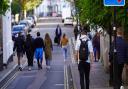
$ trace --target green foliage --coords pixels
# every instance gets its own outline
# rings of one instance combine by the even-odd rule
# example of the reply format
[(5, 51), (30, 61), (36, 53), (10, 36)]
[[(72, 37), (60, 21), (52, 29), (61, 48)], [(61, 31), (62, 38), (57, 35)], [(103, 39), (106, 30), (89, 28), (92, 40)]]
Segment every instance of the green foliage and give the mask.
[(31, 10), (37, 6), (43, 1), (41, 0), (13, 0), (12, 7), (12, 8), (15, 14), (16, 13), (20, 11), (18, 10), (23, 10), (21, 11), (25, 10), (27, 11)]
[(22, 0), (21, 4), (22, 8), (22, 10), (27, 10), (25, 11), (31, 10), (39, 5), (42, 1), (43, 0)]
[(19, 2), (15, 0), (13, 0), (12, 4), (11, 5), (12, 14), (14, 14), (14, 15), (18, 13), (20, 13), (21, 7), (19, 4)]
[[(103, 0), (75, 0), (76, 9), (77, 7), (79, 11), (80, 21), (82, 23), (86, 23), (88, 20), (91, 25), (92, 23), (96, 25), (102, 26), (103, 28), (107, 28), (111, 25), (110, 24), (112, 25), (113, 23), (114, 11), (113, 7), (107, 7), (103, 5)], [(116, 16), (117, 16), (116, 20), (117, 24), (120, 23), (118, 24), (123, 24), (128, 23), (126, 20), (126, 14), (127, 14), (126, 10), (128, 7), (128, 1), (126, 0), (126, 5), (123, 7), (116, 7)]]
[(5, 15), (5, 13), (9, 7), (9, 0), (0, 0), (0, 15)]

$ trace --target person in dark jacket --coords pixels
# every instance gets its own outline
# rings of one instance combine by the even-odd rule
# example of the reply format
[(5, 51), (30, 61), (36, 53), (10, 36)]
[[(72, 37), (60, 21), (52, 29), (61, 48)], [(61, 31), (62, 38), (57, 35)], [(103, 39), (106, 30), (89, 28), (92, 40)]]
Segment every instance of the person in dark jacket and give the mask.
[(60, 41), (62, 33), (61, 28), (58, 24), (55, 32), (55, 36), (57, 37), (57, 44), (60, 45)]
[(29, 34), (28, 33), (25, 43), (25, 48), (26, 54), (28, 61), (27, 59), (28, 65), (28, 69), (30, 72), (32, 65), (33, 67), (33, 62), (34, 48), (34, 41), (31, 35)]
[(43, 38), (40, 37), (40, 32), (37, 32), (37, 37), (34, 41), (35, 55), (36, 60), (37, 58), (38, 68), (38, 69), (42, 69), (42, 65), (43, 57), (43, 52), (45, 48)]
[(94, 55), (95, 61), (95, 62), (100, 60), (100, 33), (98, 31), (93, 38), (92, 42), (93, 42)]
[(21, 31), (19, 34), (18, 32), (18, 37), (16, 38), (14, 42), (14, 46), (13, 51), (15, 51), (16, 49), (18, 60), (18, 62), (19, 70), (22, 71), (21, 62), (20, 63), (21, 59), (21, 56), (22, 58), (25, 51), (24, 50), (24, 39), (22, 35), (21, 36)]
[[(121, 89), (120, 88), (122, 85), (122, 74), (124, 66), (124, 65), (127, 61), (126, 62), (128, 52), (127, 51), (127, 45), (125, 41), (122, 36), (123, 34), (123, 33), (121, 28), (117, 28), (117, 32), (116, 43), (117, 57), (116, 56), (117, 60), (116, 58), (117, 62), (116, 60), (118, 72), (117, 73), (118, 78), (117, 81), (118, 84), (116, 85), (118, 85), (117, 88), (117, 89)], [(110, 59), (110, 65), (114, 64), (113, 63), (112, 61), (114, 61)], [(113, 73), (112, 71), (111, 73)], [(114, 42), (113, 43), (114, 45)], [(114, 53), (114, 50), (113, 51)]]
[(74, 29), (74, 32), (75, 40), (77, 40), (77, 36), (79, 32), (78, 29), (77, 24)]

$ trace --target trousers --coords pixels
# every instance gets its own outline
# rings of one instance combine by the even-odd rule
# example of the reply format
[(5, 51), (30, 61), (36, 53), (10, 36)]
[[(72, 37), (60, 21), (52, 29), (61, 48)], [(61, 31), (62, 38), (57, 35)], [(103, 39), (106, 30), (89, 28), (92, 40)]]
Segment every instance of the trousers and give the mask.
[[(89, 89), (89, 82), (90, 68), (90, 63), (86, 62), (80, 61), (79, 65), (78, 63), (78, 68), (80, 77), (80, 81), (81, 89)], [(86, 87), (85, 85), (86, 83)]]

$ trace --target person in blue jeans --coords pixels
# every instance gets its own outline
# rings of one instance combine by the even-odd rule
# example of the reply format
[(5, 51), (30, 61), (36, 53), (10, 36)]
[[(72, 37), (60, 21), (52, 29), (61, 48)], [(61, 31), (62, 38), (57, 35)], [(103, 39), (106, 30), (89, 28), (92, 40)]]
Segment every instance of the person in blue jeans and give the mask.
[(64, 62), (67, 58), (67, 52), (68, 42), (68, 38), (64, 32), (62, 39), (61, 37), (61, 39), (60, 43), (62, 48), (64, 57)]
[(35, 53), (35, 58), (37, 59), (38, 69), (42, 69), (42, 65), (43, 57), (43, 52), (45, 48), (43, 38), (40, 37), (40, 32), (37, 32), (37, 37), (34, 41), (34, 45)]
[(99, 61), (100, 59), (100, 33), (98, 31), (93, 38), (92, 42), (93, 44), (94, 52), (95, 62)]

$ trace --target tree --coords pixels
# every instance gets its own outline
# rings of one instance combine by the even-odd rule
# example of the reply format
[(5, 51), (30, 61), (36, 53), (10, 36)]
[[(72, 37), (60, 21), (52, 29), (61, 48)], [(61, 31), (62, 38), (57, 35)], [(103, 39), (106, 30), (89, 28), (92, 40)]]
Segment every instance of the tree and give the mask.
[(43, 0), (20, 0), (21, 8), (24, 14), (24, 17), (26, 17), (26, 12), (33, 9), (39, 5), (42, 1)]
[(21, 7), (19, 4), (19, 2), (14, 0), (11, 5), (12, 14), (14, 15), (18, 13), (20, 13)]
[[(75, 0), (76, 9), (77, 7), (79, 11), (80, 21), (82, 23), (84, 23), (88, 21), (91, 23), (94, 23), (96, 25), (102, 26), (103, 28), (108, 29), (111, 24), (112, 26), (113, 22), (113, 18), (114, 14), (113, 7), (105, 7), (103, 4), (103, 0)], [(126, 5), (123, 7), (116, 7), (117, 10), (116, 11), (117, 18), (116, 19), (117, 24), (128, 24), (128, 21), (126, 19), (126, 13), (127, 15), (126, 11), (128, 8), (128, 1), (126, 1)]]
[(43, 0), (13, 0), (12, 7), (12, 12), (13, 14), (20, 13), (20, 16), (23, 16), (20, 18), (25, 18), (26, 16), (27, 11), (32, 10), (39, 5), (42, 1)]
[(7, 0), (0, 0), (0, 15), (5, 15), (5, 13), (9, 7), (9, 1)]

